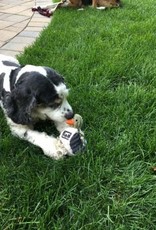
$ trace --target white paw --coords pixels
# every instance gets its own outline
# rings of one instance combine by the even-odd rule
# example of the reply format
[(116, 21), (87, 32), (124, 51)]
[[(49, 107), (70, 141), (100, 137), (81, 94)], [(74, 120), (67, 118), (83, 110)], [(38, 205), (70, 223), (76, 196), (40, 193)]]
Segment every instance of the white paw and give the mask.
[(99, 7), (96, 7), (96, 9), (101, 10), (105, 10), (107, 8), (103, 6)]
[(79, 8), (78, 11), (83, 11), (85, 9), (83, 8)]
[(61, 159), (66, 155), (67, 155), (68, 152), (67, 151), (64, 147), (62, 143), (61, 143), (59, 139), (54, 139), (56, 140), (52, 139), (54, 140), (48, 143), (46, 143), (46, 145), (42, 149), (45, 155), (57, 160), (60, 159)]

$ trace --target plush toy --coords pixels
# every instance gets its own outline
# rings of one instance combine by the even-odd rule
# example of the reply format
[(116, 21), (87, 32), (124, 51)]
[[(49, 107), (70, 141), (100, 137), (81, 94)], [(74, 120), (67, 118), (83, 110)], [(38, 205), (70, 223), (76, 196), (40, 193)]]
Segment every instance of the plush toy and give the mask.
[(47, 17), (51, 17), (58, 7), (59, 8), (64, 2), (65, 4), (66, 0), (62, 0), (62, 1), (57, 2), (50, 5), (45, 6), (43, 7), (39, 6), (37, 7), (33, 7), (32, 10), (34, 12), (36, 11), (40, 14)]
[(44, 8), (41, 8), (39, 5), (38, 7), (34, 7), (33, 6), (32, 11), (36, 11), (40, 14), (44, 16), (49, 17), (53, 15), (53, 12), (48, 9)]
[(79, 130), (80, 130), (83, 124), (83, 120), (81, 116), (79, 114), (75, 114), (73, 118), (71, 119), (66, 120), (66, 123), (71, 126), (78, 129)]
[(79, 114), (75, 114), (74, 118), (72, 119), (67, 120), (66, 123), (70, 126), (63, 131), (61, 133), (59, 137), (60, 140), (66, 150), (68, 151), (69, 155), (72, 155), (78, 152), (83, 151), (86, 146), (86, 142), (87, 143), (84, 137), (84, 134), (81, 129), (83, 123), (83, 119), (82, 118)]
[(83, 123), (83, 119), (79, 114), (75, 114), (73, 118), (71, 119), (66, 120), (66, 122), (70, 127), (74, 127), (74, 128), (78, 129), (78, 130), (82, 137), (84, 137), (84, 134), (82, 130), (81, 130)]

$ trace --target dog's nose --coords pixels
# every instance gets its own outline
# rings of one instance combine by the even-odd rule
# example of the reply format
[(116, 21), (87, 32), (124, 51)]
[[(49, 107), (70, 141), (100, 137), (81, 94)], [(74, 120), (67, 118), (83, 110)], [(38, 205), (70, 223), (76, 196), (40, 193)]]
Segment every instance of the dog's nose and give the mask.
[(65, 114), (65, 118), (68, 119), (72, 119), (74, 117), (74, 113), (71, 111), (69, 111), (69, 112)]

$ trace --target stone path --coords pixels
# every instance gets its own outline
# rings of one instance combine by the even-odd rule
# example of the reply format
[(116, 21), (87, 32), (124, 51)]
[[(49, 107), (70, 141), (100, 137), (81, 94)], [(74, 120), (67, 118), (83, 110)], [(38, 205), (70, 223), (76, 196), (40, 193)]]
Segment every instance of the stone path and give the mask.
[(45, 17), (41, 15), (37, 12), (32, 12), (32, 7), (37, 6), (41, 6), (51, 4), (52, 0), (0, 0), (0, 54), (4, 54), (14, 56), (14, 57), (18, 54), (22, 52), (26, 46), (28, 46), (34, 42), (37, 36), (39, 36), (40, 32), (47, 26), (51, 19), (52, 18)]

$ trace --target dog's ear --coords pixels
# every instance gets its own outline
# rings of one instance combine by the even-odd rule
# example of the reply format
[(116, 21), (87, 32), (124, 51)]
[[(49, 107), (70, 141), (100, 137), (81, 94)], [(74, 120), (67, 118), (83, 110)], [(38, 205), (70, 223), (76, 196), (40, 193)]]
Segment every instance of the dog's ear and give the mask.
[(11, 93), (9, 92), (3, 92), (4, 106), (5, 109), (8, 117), (11, 118), (12, 121), (18, 124), (26, 125), (30, 125), (33, 124), (33, 120), (31, 114), (31, 113), (33, 109), (36, 105), (36, 99), (33, 95), (29, 90), (17, 89), (15, 87)]

